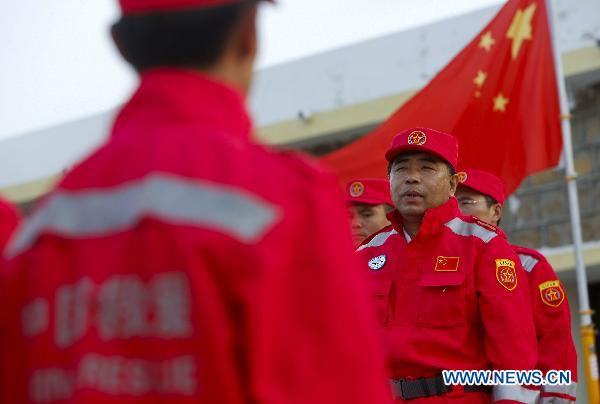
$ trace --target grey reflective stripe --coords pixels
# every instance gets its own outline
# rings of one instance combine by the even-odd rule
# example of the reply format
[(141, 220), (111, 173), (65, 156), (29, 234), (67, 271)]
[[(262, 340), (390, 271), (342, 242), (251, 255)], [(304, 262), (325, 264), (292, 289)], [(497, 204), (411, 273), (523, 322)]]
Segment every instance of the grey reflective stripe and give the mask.
[(535, 404), (571, 404), (575, 403), (575, 400), (559, 397), (543, 397)]
[(459, 218), (456, 218), (444, 224), (449, 228), (456, 234), (462, 236), (474, 236), (480, 238), (484, 243), (488, 243), (497, 236), (497, 233), (486, 229), (475, 223), (466, 222)]
[(391, 235), (398, 234), (396, 230), (394, 229), (393, 229), (389, 231), (381, 233), (377, 235), (366, 244), (361, 246), (357, 248), (357, 252), (369, 247), (377, 247), (383, 245), (385, 242)]
[(556, 386), (544, 386), (542, 387), (542, 391), (546, 393), (554, 393), (566, 395), (573, 397), (576, 397), (577, 387), (577, 383), (571, 383), (570, 385)]
[(144, 217), (153, 217), (169, 222), (201, 227), (221, 232), (247, 243), (256, 241), (278, 222), (281, 216), (279, 209), (244, 190), (216, 183), (161, 174), (156, 174), (114, 187), (105, 189), (87, 189), (79, 191), (70, 191), (62, 190), (52, 194), (46, 202), (21, 228), (8, 247), (7, 255), (14, 256), (31, 247), (40, 235), (47, 232), (71, 238), (107, 235), (132, 228)]
[(503, 400), (510, 400), (517, 401), (522, 403), (531, 404), (535, 403), (539, 396), (539, 390), (533, 390), (529, 389), (516, 385), (497, 385), (493, 387), (493, 392), (492, 396), (493, 398), (492, 402)]
[(535, 266), (539, 261), (539, 260), (529, 255), (521, 254), (518, 255), (523, 266), (526, 272), (531, 272)]

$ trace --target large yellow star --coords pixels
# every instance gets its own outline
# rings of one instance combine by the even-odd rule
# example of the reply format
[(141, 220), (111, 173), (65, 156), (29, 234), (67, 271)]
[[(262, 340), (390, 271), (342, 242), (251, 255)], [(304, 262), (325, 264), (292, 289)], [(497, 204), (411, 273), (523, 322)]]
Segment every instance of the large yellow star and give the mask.
[(519, 9), (515, 14), (506, 35), (507, 38), (512, 39), (511, 53), (513, 59), (516, 59), (524, 40), (532, 40), (532, 24), (531, 26), (532, 19), (536, 10), (536, 5), (534, 2), (524, 10)]
[(491, 30), (487, 32), (481, 36), (480, 41), (478, 47), (485, 49), (487, 53), (488, 52), (490, 51), (492, 46), (495, 44), (495, 40), (492, 36)]
[(487, 75), (484, 71), (479, 70), (476, 77), (474, 78), (473, 82), (480, 88), (482, 87), (485, 82)]
[(499, 93), (493, 100), (494, 104), (493, 111), (505, 112), (506, 110), (506, 106), (509, 102), (509, 99), (505, 97), (502, 93)]

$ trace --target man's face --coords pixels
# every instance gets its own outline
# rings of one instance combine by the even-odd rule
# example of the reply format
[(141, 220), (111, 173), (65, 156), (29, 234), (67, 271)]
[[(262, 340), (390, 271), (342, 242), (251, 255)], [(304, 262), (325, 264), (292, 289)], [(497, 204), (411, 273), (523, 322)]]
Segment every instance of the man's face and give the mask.
[(367, 237), (384, 227), (390, 224), (386, 216), (385, 204), (374, 205), (352, 202), (349, 208), (349, 215), (351, 223), (351, 231), (354, 244), (356, 246), (360, 245)]
[(483, 221), (495, 225), (497, 225), (502, 213), (502, 209), (501, 205), (497, 203), (489, 206), (485, 197), (486, 196), (471, 188), (463, 186), (459, 186), (456, 192), (456, 197), (458, 201), (461, 212), (465, 215), (469, 215), (474, 216)]
[(426, 210), (444, 204), (455, 192), (458, 180), (456, 175), (451, 175), (445, 162), (433, 154), (422, 152), (406, 152), (399, 155), (393, 162), (390, 173), (391, 196), (396, 208), (403, 218), (414, 217), (418, 218), (423, 216)]

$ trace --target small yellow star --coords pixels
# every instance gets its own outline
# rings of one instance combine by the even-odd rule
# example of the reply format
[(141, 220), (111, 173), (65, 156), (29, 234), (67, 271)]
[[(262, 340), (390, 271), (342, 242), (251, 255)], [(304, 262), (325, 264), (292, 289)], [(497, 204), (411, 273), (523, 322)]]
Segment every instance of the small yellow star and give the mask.
[(509, 102), (509, 99), (504, 97), (503, 93), (499, 93), (493, 100), (494, 104), (493, 111), (497, 111), (504, 112), (506, 111), (506, 106)]
[(475, 85), (476, 84), (480, 89), (482, 87), (487, 77), (487, 74), (484, 72), (480, 70), (479, 70), (477, 74), (477, 75), (473, 81)]
[(481, 97), (481, 93), (480, 91), (476, 91), (474, 95), (475, 95), (476, 98), (480, 98)]
[(483, 35), (481, 36), (480, 41), (478, 46), (488, 52), (490, 51), (492, 46), (495, 44), (495, 40), (492, 36), (492, 34), (490, 30)]

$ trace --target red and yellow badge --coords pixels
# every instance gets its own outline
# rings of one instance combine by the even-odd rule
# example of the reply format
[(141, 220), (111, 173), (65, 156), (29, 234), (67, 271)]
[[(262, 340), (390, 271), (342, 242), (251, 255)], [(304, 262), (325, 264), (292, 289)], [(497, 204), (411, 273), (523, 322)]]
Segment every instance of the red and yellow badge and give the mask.
[(459, 183), (465, 183), (468, 177), (467, 173), (463, 171), (457, 173)]
[(557, 307), (561, 305), (565, 298), (565, 294), (559, 280), (549, 281), (540, 284), (539, 287), (541, 298), (543, 303), (549, 306), (553, 307)]
[(435, 271), (450, 272), (458, 271), (460, 257), (454, 257), (438, 256), (436, 259), (436, 265), (434, 269)]
[(422, 131), (414, 131), (408, 136), (407, 143), (413, 145), (413, 144), (418, 145), (422, 145), (426, 143), (427, 138), (426, 134)]
[(515, 262), (509, 259), (495, 259), (496, 267), (496, 277), (499, 283), (503, 286), (510, 291), (514, 290), (517, 286), (518, 282), (516, 269)]
[(364, 186), (361, 182), (357, 181), (351, 184), (349, 188), (350, 195), (353, 197), (358, 197), (362, 195), (364, 191)]

